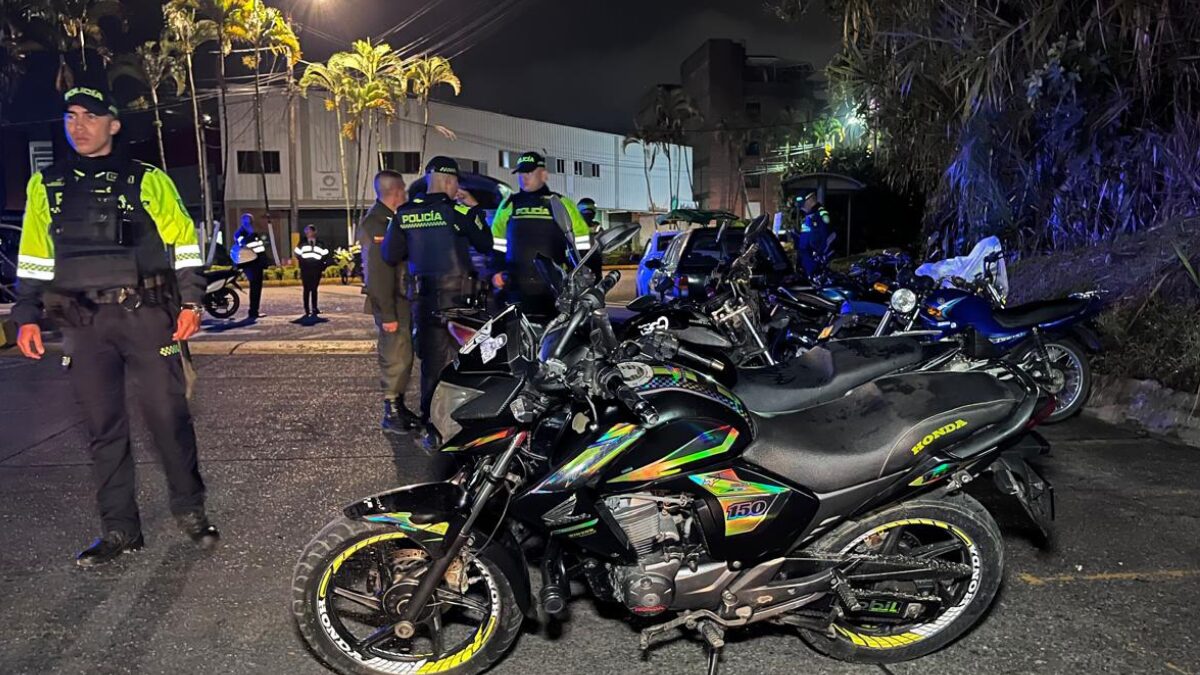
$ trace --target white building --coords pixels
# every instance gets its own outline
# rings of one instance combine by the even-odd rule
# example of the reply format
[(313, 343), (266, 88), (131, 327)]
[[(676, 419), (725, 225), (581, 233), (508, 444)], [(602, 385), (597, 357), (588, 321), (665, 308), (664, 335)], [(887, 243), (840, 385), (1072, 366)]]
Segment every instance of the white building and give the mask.
[[(648, 216), (665, 211), (674, 198), (679, 207), (694, 206), (690, 184), (691, 148), (671, 146), (670, 179), (666, 160), (661, 150), (647, 173), (640, 143), (625, 148), (620, 135), (519, 118), (432, 101), (429, 123), (450, 130), (451, 139), (434, 129), (429, 130), (426, 157), (445, 155), (458, 159), (460, 169), (493, 177), (516, 190), (516, 178), (511, 172), (517, 156), (523, 151), (536, 150), (547, 157), (551, 189), (577, 200), (587, 196), (595, 200), (606, 222), (653, 222)], [(335, 114), (325, 109), (322, 95), (311, 91), (309, 97), (299, 99), (298, 188), (301, 227), (313, 222), (330, 244), (345, 245), (345, 212), (338, 147), (338, 128)], [(364, 130), (359, 171), (355, 172), (357, 145), (346, 142), (351, 192), (357, 191), (365, 209), (374, 201), (370, 180), (380, 166), (400, 171), (410, 183), (422, 172), (422, 109), (413, 101), (408, 112), (379, 130)], [(254, 212), (260, 224), (263, 205), (255, 146), (253, 105), (249, 90), (236, 90), (230, 97), (226, 157), (225, 212), (223, 220), (231, 228), (242, 212)], [(263, 94), (264, 137), (263, 142), (267, 190), (274, 222), (282, 224), (276, 234), (298, 234), (300, 227), (287, 227), (289, 200), (288, 130), (285, 93), (276, 88)], [(653, 205), (647, 194), (648, 182), (653, 196)]]

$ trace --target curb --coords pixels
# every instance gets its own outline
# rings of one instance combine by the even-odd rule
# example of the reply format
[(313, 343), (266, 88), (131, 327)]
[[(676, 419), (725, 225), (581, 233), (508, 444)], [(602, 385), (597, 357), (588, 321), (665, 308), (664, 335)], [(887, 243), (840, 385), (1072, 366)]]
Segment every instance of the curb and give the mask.
[(1166, 436), (1192, 446), (1200, 446), (1200, 418), (1197, 393), (1182, 392), (1165, 387), (1153, 380), (1138, 380), (1099, 375), (1096, 379), (1091, 397), (1084, 411), (1087, 415), (1110, 423), (1121, 424), (1133, 423), (1151, 433)]
[(243, 341), (221, 340), (191, 340), (189, 344), (189, 352), (194, 355), (355, 355), (375, 353), (377, 343), (373, 340), (247, 340)]

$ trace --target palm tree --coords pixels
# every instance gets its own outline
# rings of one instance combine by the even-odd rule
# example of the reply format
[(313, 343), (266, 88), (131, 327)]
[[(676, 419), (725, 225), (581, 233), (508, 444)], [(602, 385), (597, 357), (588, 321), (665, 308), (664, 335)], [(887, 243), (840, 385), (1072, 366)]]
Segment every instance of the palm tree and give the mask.
[(675, 168), (675, 177), (672, 181), (672, 148), (683, 145), (686, 140), (687, 127), (701, 118), (699, 110), (682, 88), (664, 88), (660, 87), (657, 91), (654, 113), (655, 121), (652, 137), (659, 146), (667, 161), (671, 209), (678, 206), (679, 182), (683, 167)]
[[(228, 127), (228, 113), (227, 102), (228, 86), (226, 74), (226, 58), (232, 51), (232, 39), (228, 30), (228, 15), (239, 0), (169, 0), (169, 3), (194, 8), (204, 17), (213, 21), (216, 27), (218, 48), (216, 52), (218, 95), (220, 111), (220, 135), (224, 142), (229, 138)], [(227, 175), (227, 153), (223, 153), (220, 176)]]
[(263, 122), (260, 79), (264, 53), (276, 56), (284, 56), (292, 67), (300, 59), (301, 51), (297, 37), (279, 10), (267, 6), (260, 0), (238, 0), (228, 14), (227, 32), (232, 40), (249, 46), (251, 52), (242, 59), (243, 63), (254, 71), (253, 83), (254, 91), (253, 98), (256, 150), (260, 170), (260, 187), (272, 250), (276, 261), (280, 260), (279, 249), (271, 221), (270, 206), (265, 172), (261, 171), (265, 166), (263, 146)]
[(657, 155), (659, 147), (652, 131), (635, 125), (635, 132), (622, 140), (622, 153), (631, 145), (637, 144), (641, 147), (643, 159), (644, 176), (646, 182), (649, 210), (653, 211), (657, 210), (652, 191), (651, 174)]
[(106, 45), (103, 31), (100, 26), (100, 20), (106, 17), (113, 17), (119, 20), (123, 29), (124, 22), (120, 3), (116, 0), (43, 0), (27, 4), (26, 14), (30, 21), (30, 33), (39, 41), (59, 53), (59, 66), (56, 76), (56, 86), (59, 91), (64, 91), (74, 86), (75, 74), (67, 59), (69, 54), (78, 47), (81, 70), (87, 70), (87, 52), (89, 47), (98, 54), (106, 66), (111, 59), (111, 54)]
[(439, 56), (423, 56), (412, 60), (406, 68), (406, 75), (412, 96), (417, 99), (423, 110), (423, 121), (421, 159), (424, 163), (427, 150), (427, 142), (429, 131), (429, 99), (434, 89), (439, 85), (445, 85), (451, 88), (455, 96), (461, 93), (461, 81), (452, 69), (449, 59)]
[(300, 94), (305, 97), (311, 88), (318, 88), (328, 93), (324, 103), (326, 110), (335, 113), (338, 132), (338, 146), (348, 241), (353, 242), (354, 237), (345, 144), (345, 137), (343, 131), (343, 116), (349, 91), (353, 84), (350, 78), (341, 68), (336, 59), (331, 58), (327, 63), (309, 63), (299, 81)]
[(183, 56), (192, 107), (195, 136), (204, 212), (204, 231), (209, 233), (213, 220), (213, 202), (210, 187), (206, 144), (203, 133), (203, 121), (200, 114), (194, 75), (194, 56), (200, 45), (216, 38), (216, 24), (211, 20), (199, 18), (195, 9), (178, 4), (173, 4), (163, 7), (167, 35), (178, 53)]
[(164, 35), (159, 41), (147, 41), (135, 48), (135, 53), (119, 55), (113, 62), (109, 70), (109, 78), (112, 83), (123, 77), (128, 77), (139, 82), (149, 90), (150, 104), (154, 114), (156, 134), (162, 170), (167, 170), (162, 123), (158, 90), (169, 80), (175, 84), (175, 97), (182, 96), (187, 88), (187, 75), (178, 59), (174, 45)]
[[(356, 40), (348, 52), (340, 52), (332, 56), (329, 63), (344, 75), (345, 83), (346, 119), (342, 127), (342, 135), (356, 144), (355, 185), (362, 185), (360, 178), (363, 150), (363, 130), (368, 131), (367, 152), (371, 152), (371, 137), (380, 119), (395, 117), (397, 110), (396, 105), (403, 97), (408, 85), (404, 58), (384, 44), (374, 44), (369, 40)], [(355, 208), (359, 210), (362, 193), (360, 189), (355, 195)]]

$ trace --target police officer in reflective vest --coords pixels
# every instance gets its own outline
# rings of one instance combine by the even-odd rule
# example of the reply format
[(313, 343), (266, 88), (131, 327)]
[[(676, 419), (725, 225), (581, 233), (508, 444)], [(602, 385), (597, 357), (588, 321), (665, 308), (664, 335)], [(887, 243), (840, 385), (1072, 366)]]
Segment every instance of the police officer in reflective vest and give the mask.
[(459, 187), (457, 164), (453, 159), (439, 156), (431, 159), (426, 168), (426, 192), (398, 208), (389, 225), (382, 246), (383, 260), (390, 265), (399, 265), (406, 261), (413, 284), (413, 322), (416, 328), (416, 353), (421, 362), (421, 420), (428, 424), (430, 402), (441, 371), (452, 359), (456, 344), (437, 315), (438, 311), (460, 304), (463, 296), (469, 293), (477, 277), (471, 261), (468, 245), (484, 255), (491, 250), (493, 242), (482, 211), (473, 197)]
[(824, 270), (829, 258), (830, 251), (831, 217), (825, 207), (818, 199), (817, 193), (811, 192), (804, 197), (800, 204), (800, 214), (802, 218), (799, 231), (793, 232), (793, 236), (798, 264), (810, 278)]
[(329, 266), (331, 259), (331, 250), (316, 237), (316, 229), (313, 225), (309, 225), (304, 228), (304, 238), (294, 250), (294, 254), (297, 258), (302, 283), (305, 318), (314, 318), (320, 314), (317, 301), (319, 284), (325, 269)]
[(269, 260), (266, 252), (268, 243), (266, 237), (255, 232), (253, 215), (245, 212), (241, 218), (241, 224), (234, 236), (235, 242), (231, 257), (245, 275), (249, 284), (250, 303), (248, 316), (253, 320), (265, 316), (260, 310), (260, 306), (265, 269), (269, 266)]
[(45, 354), (38, 322), (45, 311), (62, 326), (69, 378), (89, 433), (102, 536), (76, 557), (78, 566), (96, 566), (143, 545), (126, 404), (126, 374), (132, 375), (138, 384), (136, 394), (167, 477), (171, 510), (182, 531), (203, 548), (213, 548), (220, 537), (205, 515), (205, 487), (198, 468), (196, 441), (187, 401), (180, 345), (199, 330), (204, 281), (199, 272), (202, 260), (194, 226), (170, 178), (161, 170), (114, 154), (114, 135), (121, 129), (117, 109), (105, 92), (77, 87), (66, 93), (65, 126), (74, 154), (30, 178), (19, 252), (17, 301), (11, 313), (19, 328), (18, 345), (24, 355), (37, 360)]
[(589, 227), (573, 202), (550, 190), (547, 184), (549, 175), (544, 157), (537, 152), (526, 152), (519, 157), (514, 173), (518, 174), (520, 191), (511, 195), (502, 203), (493, 220), (492, 233), (497, 260), (495, 268), (506, 273), (506, 277), (497, 273), (496, 285), (505, 288), (504, 298), (510, 305), (519, 301), (526, 315), (542, 318), (555, 316), (554, 293), (543, 281), (534, 263), (539, 253), (560, 265), (570, 265), (572, 257), (584, 254), (590, 247)]

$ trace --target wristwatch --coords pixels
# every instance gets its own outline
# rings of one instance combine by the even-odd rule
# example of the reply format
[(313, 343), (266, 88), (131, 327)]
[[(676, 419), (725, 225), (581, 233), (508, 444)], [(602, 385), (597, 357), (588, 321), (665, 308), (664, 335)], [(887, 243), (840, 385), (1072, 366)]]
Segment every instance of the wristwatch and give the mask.
[(198, 317), (202, 316), (204, 310), (203, 309), (202, 305), (195, 303), (188, 302), (181, 305), (181, 309), (191, 311), (195, 313)]

